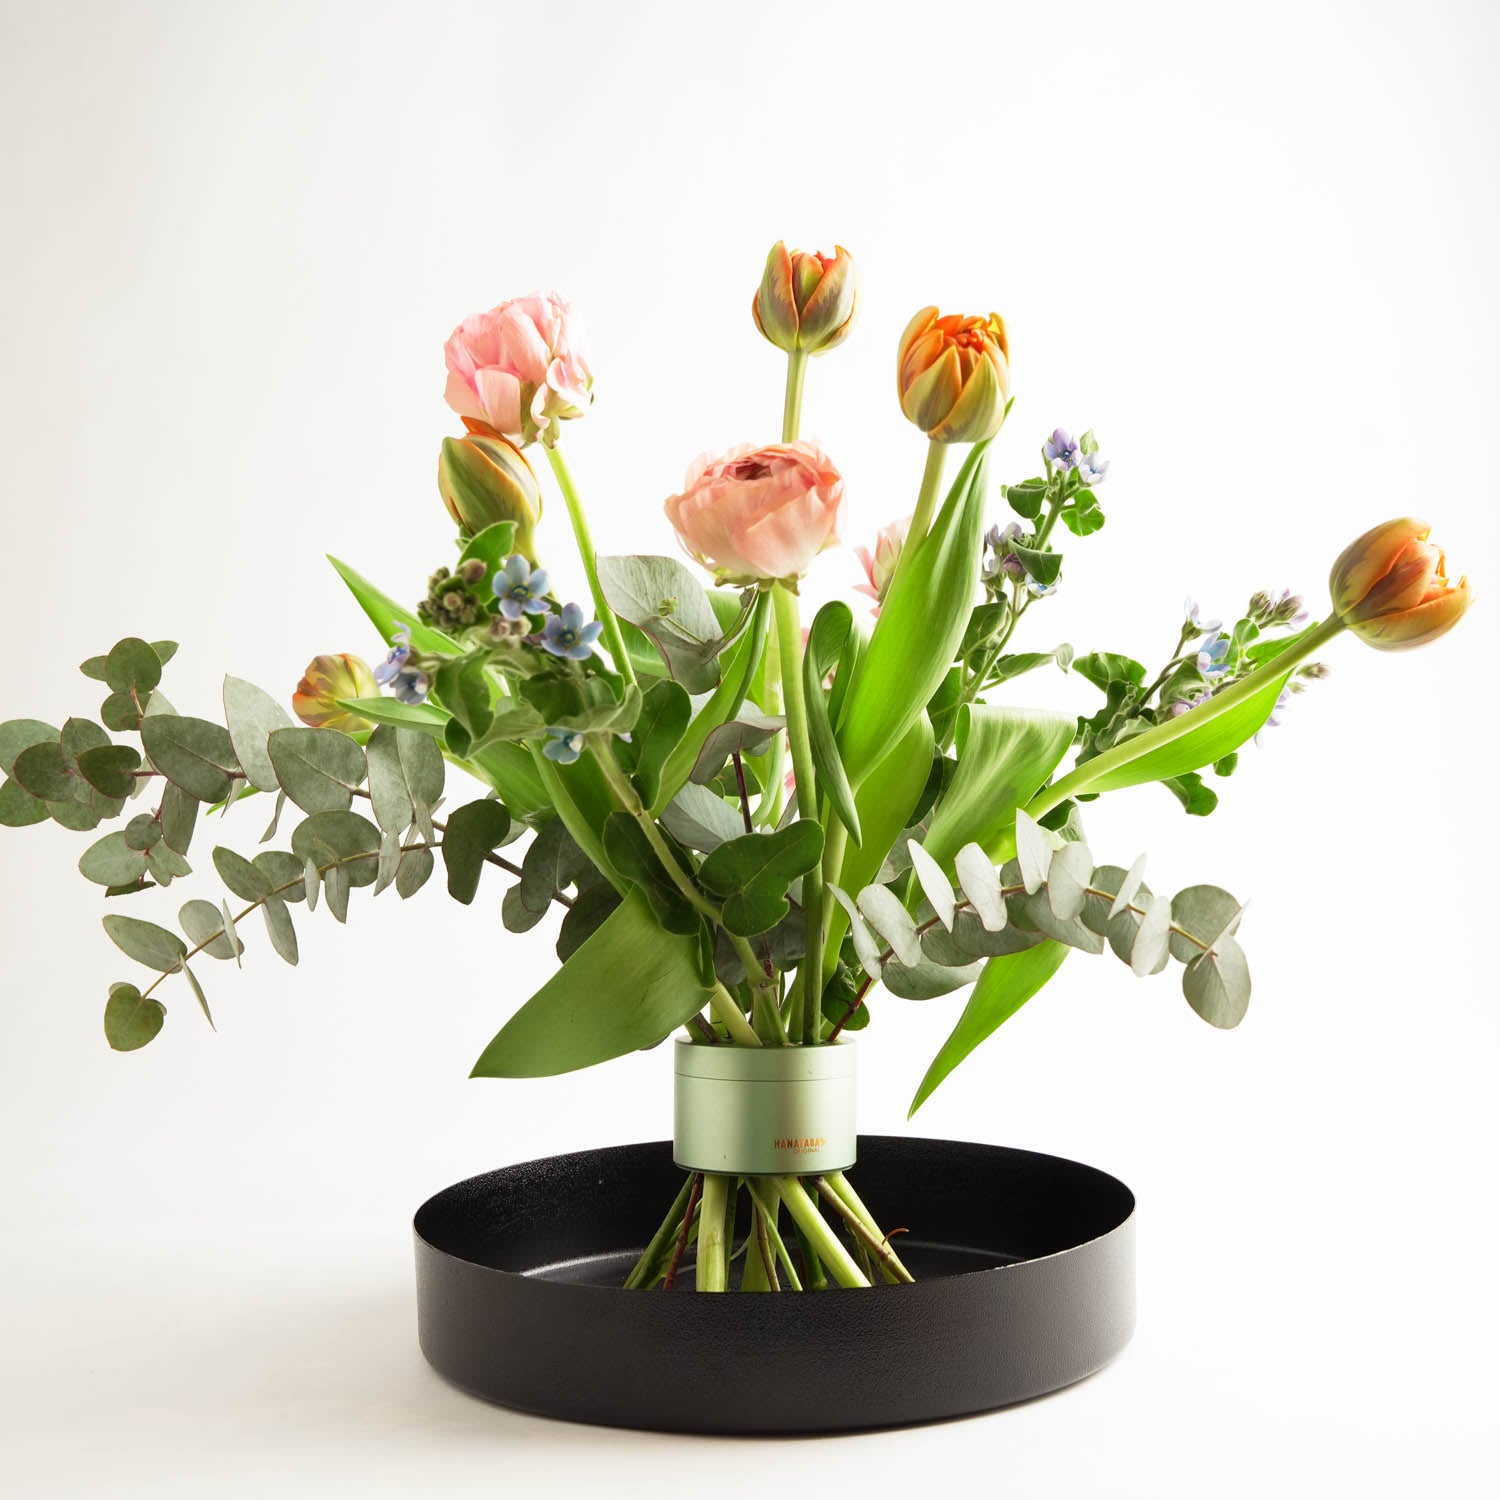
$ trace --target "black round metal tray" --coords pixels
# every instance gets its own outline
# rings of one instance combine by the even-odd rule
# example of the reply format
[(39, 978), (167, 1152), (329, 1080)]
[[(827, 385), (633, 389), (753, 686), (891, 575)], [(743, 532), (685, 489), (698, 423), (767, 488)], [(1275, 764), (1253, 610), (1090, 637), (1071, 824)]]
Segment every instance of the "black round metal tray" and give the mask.
[(530, 1412), (577, 1421), (684, 1432), (775, 1433), (834, 1431), (917, 1423), (1004, 1406), (1066, 1386), (1101, 1368), (1127, 1344), (1134, 1327), (1134, 1197), (1124, 1184), (1095, 1168), (1038, 1153), (960, 1142), (866, 1135), (850, 1178), (880, 1224), (908, 1228), (897, 1243), (918, 1284), (800, 1294), (696, 1294), (689, 1272), (672, 1293), (622, 1290), (621, 1283), (682, 1184), (667, 1141), (582, 1152), (504, 1168), (448, 1187), (422, 1206), (415, 1218), (419, 1335), (424, 1355), (439, 1372), (474, 1395)]

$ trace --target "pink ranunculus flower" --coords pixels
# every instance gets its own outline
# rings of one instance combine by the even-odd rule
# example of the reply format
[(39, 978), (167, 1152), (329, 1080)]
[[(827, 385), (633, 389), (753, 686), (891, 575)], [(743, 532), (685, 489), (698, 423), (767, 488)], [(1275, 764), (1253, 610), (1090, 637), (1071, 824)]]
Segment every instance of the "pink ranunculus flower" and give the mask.
[(856, 586), (856, 591), (863, 593), (876, 601), (874, 613), (878, 614), (893, 577), (912, 519), (910, 515), (889, 524), (878, 532), (874, 550), (857, 546), (854, 550), (865, 570), (867, 582)]
[(799, 441), (758, 448), (740, 446), (717, 458), (699, 457), (687, 474), (684, 491), (665, 501), (665, 511), (686, 550), (725, 582), (744, 583), (766, 580), (790, 580), (801, 576), (818, 553), (836, 544), (845, 488), (842, 476), (825, 454), (811, 442)]
[(520, 297), (465, 319), (448, 339), (444, 350), (448, 374), (444, 398), (472, 429), (488, 429), (519, 444), (541, 437), (548, 444), (556, 442), (559, 421), (581, 416), (591, 403), (593, 380), (581, 318), (556, 291)]

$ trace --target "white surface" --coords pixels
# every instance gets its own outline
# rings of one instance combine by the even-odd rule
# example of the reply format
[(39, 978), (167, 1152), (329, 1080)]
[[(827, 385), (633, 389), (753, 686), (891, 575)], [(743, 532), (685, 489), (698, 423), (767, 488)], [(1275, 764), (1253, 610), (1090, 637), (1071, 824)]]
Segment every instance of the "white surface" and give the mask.
[[(166, 686), (182, 711), (212, 711), (225, 669), (286, 692), (315, 651), (379, 650), (320, 557), (333, 549), (409, 597), (449, 546), (431, 472), (445, 431), (440, 343), (460, 315), (544, 283), (565, 288), (591, 316), (600, 381), (597, 409), (568, 435), (603, 549), (672, 549), (658, 509), (696, 448), (775, 436), (780, 367), (749, 326), (748, 299), (770, 241), (851, 246), (867, 273), (861, 329), (811, 373), (807, 419), (850, 477), (853, 540), (911, 504), (922, 450), (891, 398), (893, 342), (916, 306), (1003, 311), (1012, 327), (1017, 406), (996, 455), (1013, 480), (1052, 425), (1094, 426), (1112, 459), (1103, 534), (1069, 548), (1067, 586), (1029, 642), (1162, 652), (1184, 591), (1227, 614), (1257, 586), (1303, 585), (1315, 599), (1334, 552), (1374, 520), (1424, 510), (1486, 596), (1456, 637), (1397, 659), (1339, 643), (1335, 670), (1225, 787), (1220, 813), (1192, 823), (1154, 788), (1095, 805), (1092, 844), (1124, 862), (1147, 845), (1161, 886), (1214, 880), (1255, 903), (1244, 933), (1258, 987), (1246, 1026), (1226, 1037), (1199, 1024), (1174, 988), (1083, 957), (932, 1099), (912, 1128), (1075, 1154), (1123, 1175), (1140, 1193), (1141, 1333), (1119, 1364), (1072, 1393), (953, 1427), (778, 1446), (674, 1440), (559, 1426), (475, 1404), (426, 1370), (413, 1343), (407, 1215), (432, 1188), (507, 1160), (666, 1133), (669, 1087), (664, 1053), (532, 1085), (466, 1082), (470, 1059), (552, 963), (548, 931), (503, 941), (494, 904), (358, 902), (347, 933), (307, 921), (296, 973), (254, 941), (244, 972), (214, 971), (215, 1036), (179, 992), (164, 1035), (141, 1055), (110, 1055), (98, 1021), (108, 981), (125, 973), (71, 864), (86, 841), (51, 827), (4, 834), (0, 858), (7, 1026), (0, 1070), (4, 1165), (0, 1483), (7, 1495), (627, 1494), (761, 1493), (769, 1467), (904, 1494), (966, 1464), (1012, 1496), (1482, 1495), (1493, 1485), (1495, 1278), (1492, 908), (1495, 503), (1496, 12), (1486, 4), (908, 7), (144, 5), (4, 5), (0, 42), (2, 588), (10, 640), (0, 714), (95, 713), (99, 693), (70, 667), (129, 629), (186, 642)], [(959, 1002), (883, 1003), (865, 1046), (865, 1126), (892, 1131)], [(824, 560), (815, 593), (854, 581), (852, 558)], [(232, 818), (220, 837), (253, 846), (260, 809)], [(1035, 691), (1076, 706), (1091, 690), (1056, 677)]]

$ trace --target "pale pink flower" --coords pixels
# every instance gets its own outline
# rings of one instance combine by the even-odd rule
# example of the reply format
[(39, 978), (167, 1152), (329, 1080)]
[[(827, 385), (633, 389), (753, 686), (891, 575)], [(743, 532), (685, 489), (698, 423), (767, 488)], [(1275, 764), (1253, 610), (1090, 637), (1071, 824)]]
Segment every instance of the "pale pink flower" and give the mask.
[(758, 448), (738, 447), (717, 458), (699, 457), (687, 474), (684, 491), (667, 499), (664, 508), (686, 551), (723, 580), (741, 583), (799, 578), (819, 551), (836, 544), (844, 494), (843, 477), (824, 453), (812, 443), (801, 441)]
[(488, 429), (520, 444), (541, 436), (548, 444), (556, 441), (558, 421), (582, 415), (592, 401), (593, 376), (588, 362), (587, 343), (580, 317), (557, 292), (547, 292), (517, 298), (465, 319), (447, 341), (444, 351), (448, 374), (444, 398), (471, 428)]
[(866, 547), (857, 547), (853, 550), (865, 569), (867, 582), (855, 586), (856, 590), (875, 600), (876, 604), (873, 612), (877, 614), (891, 583), (912, 519), (909, 514), (903, 518), (887, 525), (878, 532), (873, 552)]

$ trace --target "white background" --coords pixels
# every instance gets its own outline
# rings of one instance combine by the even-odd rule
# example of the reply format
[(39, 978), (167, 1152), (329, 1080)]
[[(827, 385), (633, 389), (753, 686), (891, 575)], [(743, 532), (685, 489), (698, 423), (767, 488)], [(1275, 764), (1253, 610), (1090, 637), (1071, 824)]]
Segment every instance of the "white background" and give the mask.
[[(1011, 326), (1016, 408), (996, 451), (1004, 478), (1024, 478), (1051, 426), (1095, 427), (1112, 462), (1102, 534), (1068, 547), (1067, 582), (1026, 643), (1164, 653), (1185, 591), (1228, 615), (1257, 587), (1303, 586), (1318, 605), (1329, 561), (1354, 534), (1391, 514), (1424, 513), (1485, 596), (1458, 633), (1423, 653), (1382, 657), (1351, 640), (1200, 822), (1154, 787), (1109, 798), (1089, 814), (1094, 849), (1123, 863), (1148, 846), (1158, 888), (1214, 880), (1254, 903), (1243, 933), (1257, 982), (1249, 1020), (1233, 1035), (1200, 1024), (1173, 985), (1082, 957), (935, 1096), (911, 1129), (1074, 1154), (1123, 1176), (1140, 1194), (1141, 1331), (1116, 1365), (1071, 1393), (961, 1424), (784, 1446), (672, 1439), (556, 1425), (471, 1401), (427, 1370), (413, 1341), (408, 1216), (448, 1181), (513, 1160), (667, 1132), (664, 1053), (540, 1083), (467, 1082), (478, 1049), (551, 967), (550, 930), (503, 935), (497, 885), (465, 911), (433, 884), (411, 907), (357, 901), (347, 932), (319, 913), (290, 972), (255, 935), (243, 974), (214, 969), (215, 1035), (180, 991), (162, 1036), (142, 1054), (111, 1055), (99, 1023), (108, 982), (131, 971), (97, 928), (100, 906), (71, 867), (87, 839), (49, 826), (6, 833), (0, 846), (5, 999), (0, 1486), (10, 1495), (537, 1494), (761, 1493), (768, 1478), (905, 1492), (969, 1464), (1009, 1496), (1491, 1493), (1495, 1320), (1493, 838), (1494, 484), (1497, 11), (1488, 5), (907, 5), (4, 5), (0, 38), (1, 574), (8, 643), (0, 715), (96, 714), (99, 691), (72, 667), (125, 632), (184, 641), (165, 686), (181, 711), (213, 713), (226, 669), (287, 694), (314, 652), (381, 650), (321, 557), (334, 550), (410, 599), (451, 546), (432, 471), (445, 432), (441, 341), (464, 313), (552, 284), (586, 309), (596, 345), (597, 407), (568, 437), (603, 550), (673, 550), (659, 506), (696, 450), (776, 436), (781, 363), (750, 327), (748, 304), (768, 244), (849, 245), (866, 273), (863, 320), (846, 347), (812, 367), (806, 420), (848, 474), (852, 541), (911, 506), (923, 450), (893, 402), (893, 343), (914, 308), (1002, 312)], [(865, 1042), (863, 1124), (892, 1132), (961, 1000), (882, 1002)], [(1061, 677), (1026, 679), (1029, 696), (1083, 707), (1094, 690)], [(257, 806), (222, 824), (222, 839), (252, 848), (264, 822)], [(845, 552), (820, 561), (814, 594), (857, 581)]]

